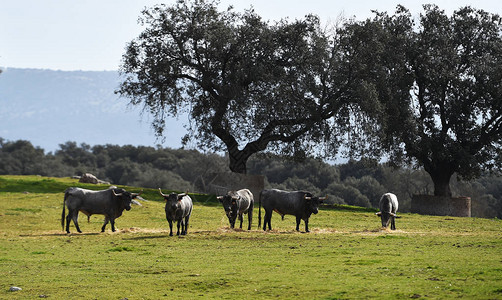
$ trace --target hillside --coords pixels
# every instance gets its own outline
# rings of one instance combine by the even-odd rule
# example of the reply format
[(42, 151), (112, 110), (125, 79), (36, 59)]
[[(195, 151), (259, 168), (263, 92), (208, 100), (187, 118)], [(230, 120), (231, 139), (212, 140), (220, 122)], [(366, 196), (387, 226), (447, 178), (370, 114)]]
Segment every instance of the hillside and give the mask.
[[(122, 99), (113, 93), (119, 84), (119, 76), (117, 72), (107, 71), (59, 71), (35, 69), (25, 69), (9, 68), (0, 73), (0, 137), (9, 140), (16, 140), (21, 139), (28, 140), (47, 151), (53, 151), (57, 149), (59, 144), (69, 141), (93, 145), (100, 144), (114, 144), (123, 145), (128, 144), (154, 146), (158, 143), (150, 126), (150, 120), (148, 115), (141, 116), (141, 109), (137, 107), (128, 107), (127, 99)], [(167, 122), (166, 134), (168, 143), (164, 145), (177, 149), (180, 145), (180, 139), (185, 133), (181, 121), (171, 120)]]

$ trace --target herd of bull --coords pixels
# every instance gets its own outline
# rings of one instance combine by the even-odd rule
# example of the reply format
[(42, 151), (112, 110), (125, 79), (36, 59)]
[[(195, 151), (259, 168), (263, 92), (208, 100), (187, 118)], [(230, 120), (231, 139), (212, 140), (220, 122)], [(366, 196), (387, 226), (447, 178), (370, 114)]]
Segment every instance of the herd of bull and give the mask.
[[(105, 217), (101, 232), (105, 231), (106, 226), (110, 221), (113, 232), (115, 229), (115, 219), (121, 216), (124, 210), (130, 211), (132, 202), (142, 193), (132, 193), (120, 188), (113, 187), (106, 190), (96, 191), (74, 187), (70, 187), (65, 191), (61, 221), (61, 225), (65, 230), (65, 206), (69, 209), (66, 218), (66, 232), (70, 234), (69, 227), (72, 219), (76, 229), (81, 234), (78, 222), (79, 211), (89, 217), (94, 214), (101, 214)], [(261, 227), (261, 205), (265, 211), (263, 230), (272, 229), (271, 220), (273, 211), (277, 212), (284, 219), (284, 215), (292, 215), (296, 217), (296, 229), (298, 232), (301, 220), (305, 222), (305, 231), (309, 232), (308, 224), (310, 216), (318, 213), (319, 206), (328, 197), (315, 197), (311, 193), (302, 191), (286, 191), (275, 189), (262, 190), (259, 196), (259, 204), (258, 227)], [(165, 207), (166, 218), (170, 228), (170, 236), (173, 236), (173, 222), (177, 223), (177, 235), (186, 235), (193, 206), (192, 200), (187, 193), (177, 194), (178, 193), (163, 194), (159, 187), (159, 192), (166, 202)], [(235, 191), (228, 191), (226, 195), (217, 197), (222, 204), (229, 221), (231, 229), (235, 227), (235, 223), (238, 217), (242, 230), (243, 214), (248, 214), (248, 230), (251, 229), (254, 200), (253, 195), (247, 188)], [(397, 197), (391, 193), (386, 193), (380, 198), (379, 205), (380, 211), (376, 213), (381, 219), (382, 227), (388, 227), (390, 222), (391, 230), (395, 230), (395, 218), (397, 218), (398, 202)]]

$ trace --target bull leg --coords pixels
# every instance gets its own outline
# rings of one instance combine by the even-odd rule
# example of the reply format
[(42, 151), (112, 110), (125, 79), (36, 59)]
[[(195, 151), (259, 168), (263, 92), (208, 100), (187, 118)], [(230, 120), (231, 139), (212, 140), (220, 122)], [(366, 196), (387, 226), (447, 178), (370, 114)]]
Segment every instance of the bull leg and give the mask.
[(66, 217), (66, 232), (69, 233), (70, 233), (70, 232), (69, 228), (72, 217), (71, 219), (71, 210), (69, 210), (68, 215)]
[(68, 214), (65, 219), (66, 219), (66, 228), (65, 228), (67, 233), (70, 233), (69, 228), (70, 223), (71, 219), (70, 213), (68, 213)]
[(186, 235), (188, 230), (189, 218), (189, 216), (185, 217), (185, 229), (184, 234)]
[(240, 227), (238, 228), (242, 229), (243, 217), (241, 212), (239, 215)]
[(253, 203), (252, 201), (248, 210), (248, 230), (251, 230), (252, 219), (253, 209)]
[(271, 225), (272, 211), (271, 211), (269, 215), (268, 222), (268, 226), (269, 230), (272, 230)]
[(101, 229), (101, 232), (105, 232), (105, 228), (109, 221), (109, 218), (106, 216), (105, 215), (104, 223)]
[(391, 216), (391, 230), (395, 230), (396, 229), (395, 224), (395, 217), (393, 216)]
[(267, 223), (268, 225), (269, 230), (272, 230), (271, 225), (272, 210), (268, 211), (266, 209), (265, 214), (264, 221), (264, 225), (263, 230), (266, 231)]
[(177, 234), (179, 237), (180, 233), (180, 226), (182, 221), (181, 220), (181, 219), (177, 221)]
[(170, 230), (170, 234), (168, 235), (173, 236), (173, 232), (172, 227), (173, 229), (173, 224), (172, 220), (170, 220), (168, 219), (169, 226)]
[(269, 216), (269, 214), (265, 209), (264, 221), (263, 226), (263, 230), (266, 231), (267, 224)]
[(112, 229), (112, 232), (115, 232), (116, 231), (115, 226), (115, 219), (113, 218), (111, 218), (110, 221)]
[(308, 228), (308, 224), (309, 220), (308, 218), (304, 220), (305, 224), (305, 230), (306, 232), (310, 232)]
[(78, 211), (72, 210), (69, 209), (68, 214), (66, 217), (66, 232), (70, 234), (69, 225), (70, 227), (70, 223), (73, 219), (73, 222), (78, 232), (81, 233), (81, 232), (78, 225)]
[(296, 231), (299, 231), (300, 221), (301, 223), (301, 217), (297, 216), (296, 219)]
[(79, 227), (78, 222), (78, 215), (79, 211), (77, 210), (72, 210), (71, 215), (71, 217), (76, 228), (79, 233), (83, 233), (82, 232)]
[(185, 235), (186, 225), (183, 217), (180, 222), (181, 222), (181, 235)]

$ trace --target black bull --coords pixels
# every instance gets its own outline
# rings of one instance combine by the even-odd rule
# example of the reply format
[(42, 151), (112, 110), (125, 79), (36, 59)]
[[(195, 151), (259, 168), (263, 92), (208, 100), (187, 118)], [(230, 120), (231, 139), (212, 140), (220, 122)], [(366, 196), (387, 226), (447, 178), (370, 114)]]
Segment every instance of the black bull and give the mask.
[(115, 219), (121, 216), (124, 210), (131, 210), (131, 201), (142, 193), (131, 193), (119, 188), (96, 191), (74, 187), (70, 187), (65, 191), (61, 223), (64, 231), (65, 211), (65, 206), (68, 207), (68, 214), (66, 217), (66, 232), (70, 233), (69, 229), (70, 221), (72, 219), (78, 232), (81, 233), (78, 223), (78, 214), (81, 212), (88, 216), (95, 214), (100, 214), (105, 216), (104, 224), (101, 229), (103, 233), (107, 224), (110, 221), (113, 233), (115, 230)]
[(240, 224), (240, 229), (242, 229), (243, 218), (243, 214), (248, 214), (248, 230), (251, 230), (252, 219), (253, 215), (254, 199), (253, 195), (250, 190), (246, 189), (242, 189), (237, 191), (228, 191), (226, 195), (218, 197), (223, 206), (230, 223), (230, 227), (234, 229), (236, 219), (239, 218)]
[(305, 231), (309, 233), (308, 222), (311, 214), (317, 214), (319, 205), (328, 197), (319, 198), (321, 197), (314, 197), (310, 192), (296, 191), (291, 192), (274, 189), (264, 190), (260, 193), (259, 204), (259, 221), (258, 227), (261, 227), (261, 207), (263, 203), (265, 213), (263, 229), (265, 231), (268, 223), (268, 229), (271, 230), (271, 222), (272, 212), (274, 211), (280, 214), (284, 219), (284, 215), (292, 215), (296, 217), (296, 230), (299, 231), (299, 227), (301, 220), (304, 220), (305, 226)]
[(173, 234), (173, 222), (177, 222), (177, 235), (180, 235), (180, 224), (181, 226), (181, 235), (187, 235), (188, 229), (189, 221), (193, 207), (193, 202), (188, 193), (177, 194), (175, 193), (167, 194), (163, 194), (159, 187), (159, 193), (162, 195), (166, 202), (165, 208), (166, 218), (169, 224), (170, 230), (170, 236), (174, 235)]

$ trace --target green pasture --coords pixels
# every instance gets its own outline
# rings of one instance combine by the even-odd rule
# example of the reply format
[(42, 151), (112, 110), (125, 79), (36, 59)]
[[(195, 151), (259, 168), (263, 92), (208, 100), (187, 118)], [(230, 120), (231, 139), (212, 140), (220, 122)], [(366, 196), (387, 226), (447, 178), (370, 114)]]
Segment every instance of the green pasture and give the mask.
[[(401, 214), (402, 218), (396, 221), (397, 231), (381, 230), (379, 220), (372, 211), (347, 207), (324, 208), (310, 219), (311, 233), (296, 233), (294, 216), (286, 216), (283, 222), (277, 213), (272, 218), (273, 232), (267, 232), (257, 229), (258, 209), (254, 210), (253, 231), (230, 230), (221, 206), (214, 203), (214, 196), (197, 195), (188, 233), (185, 237), (170, 237), (161, 197), (155, 190), (144, 189), (142, 206), (135, 206), (116, 220), (117, 232), (112, 233), (109, 224), (105, 233), (100, 233), (103, 217), (95, 214), (87, 223), (86, 215), (80, 218), (82, 234), (76, 233), (74, 226), (70, 225), (71, 234), (65, 234), (60, 226), (64, 188), (74, 186), (101, 189), (108, 187), (78, 184), (76, 180), (30, 176), (0, 176), (0, 299), (33, 299), (37, 298), (64, 299), (193, 299), (201, 298), (244, 299), (353, 299), (380, 298), (384, 299), (431, 298), (502, 299), (502, 221), (497, 219), (459, 218)], [(22, 287), (21, 291), (9, 292), (11, 286)], [(137, 193), (141, 188), (126, 188)]]

